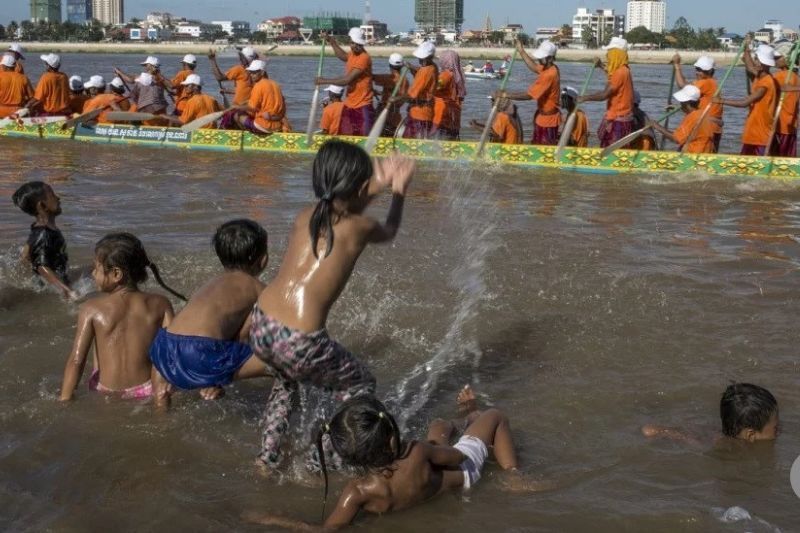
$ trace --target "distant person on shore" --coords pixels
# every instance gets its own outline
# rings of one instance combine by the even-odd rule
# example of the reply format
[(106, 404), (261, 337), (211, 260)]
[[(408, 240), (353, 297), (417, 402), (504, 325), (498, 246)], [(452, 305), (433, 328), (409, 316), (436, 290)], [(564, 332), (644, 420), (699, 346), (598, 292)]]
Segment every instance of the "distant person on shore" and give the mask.
[(561, 120), (560, 99), (561, 93), (559, 68), (555, 65), (556, 45), (549, 41), (543, 41), (533, 54), (529, 55), (520, 41), (516, 41), (516, 47), (522, 59), (531, 71), (537, 74), (536, 80), (531, 84), (526, 92), (507, 92), (500, 95), (514, 100), (523, 101), (536, 100), (537, 108), (534, 114), (531, 143), (535, 145), (556, 146), (559, 141), (559, 127)]
[(346, 63), (344, 77), (330, 78), (318, 77), (315, 81), (316, 85), (339, 85), (347, 87), (342, 114), (340, 129), (342, 135), (353, 135), (364, 136), (368, 135), (376, 118), (373, 106), (373, 85), (372, 59), (365, 49), (366, 39), (362, 29), (355, 27), (350, 29), (349, 36), (351, 43), (349, 53), (344, 51), (334, 36), (323, 33), (322, 37), (332, 48), (336, 57)]
[[(713, 125), (714, 132), (714, 146), (713, 153), (718, 153), (723, 131), (723, 106), (718, 103), (713, 103), (712, 99), (718, 88), (718, 84), (714, 78), (715, 70), (715, 60), (711, 57), (703, 54), (694, 64), (696, 79), (690, 83), (700, 90), (699, 108), (703, 111), (710, 105), (710, 109), (706, 116), (706, 120), (710, 121)], [(681, 56), (676, 53), (671, 60), (675, 73), (675, 79), (677, 86), (681, 89), (689, 84), (683, 74), (681, 68)]]
[[(167, 82), (160, 73), (160, 60), (156, 57), (150, 56), (141, 64), (145, 70), (135, 79), (115, 67), (114, 71), (117, 76), (128, 83), (136, 83), (131, 90), (130, 99), (135, 106), (137, 112), (164, 116), (167, 112), (168, 104), (165, 94)], [(162, 126), (168, 124), (167, 119), (157, 118), (143, 122), (145, 126)]]
[(61, 57), (53, 53), (42, 55), (40, 59), (44, 62), (46, 70), (40, 78), (34, 93), (34, 101), (28, 105), (40, 116), (65, 116), (70, 115), (70, 88), (68, 76), (60, 71)]
[(204, 399), (215, 399), (223, 392), (221, 388), (235, 380), (268, 376), (267, 367), (253, 352), (248, 343), (253, 307), (265, 285), (257, 279), (268, 263), (268, 238), (266, 230), (252, 220), (240, 219), (227, 222), (217, 228), (212, 243), (224, 270), (195, 292), (182, 310), (159, 330), (148, 352), (153, 365), (152, 382), (156, 406), (168, 406), (174, 388), (189, 390), (199, 389)]
[(393, 137), (403, 120), (401, 112), (402, 106), (396, 103), (390, 105), (389, 100), (394, 89), (397, 84), (401, 84), (398, 90), (397, 94), (401, 96), (406, 94), (409, 86), (408, 77), (404, 76), (401, 80), (401, 75), (405, 62), (403, 56), (398, 53), (392, 53), (388, 59), (390, 74), (377, 74), (373, 76), (374, 83), (382, 88), (380, 108), (382, 109), (388, 106), (389, 111), (382, 136), (387, 137)]
[(797, 157), (797, 140), (798, 118), (800, 99), (800, 79), (789, 64), (792, 47), (791, 43), (786, 42), (779, 45), (775, 51), (777, 72), (773, 75), (783, 95), (783, 101), (772, 148), (774, 155), (781, 157)]
[(30, 233), (21, 255), (23, 261), (30, 266), (36, 275), (60, 291), (65, 298), (74, 298), (75, 294), (70, 288), (70, 282), (68, 276), (68, 258), (66, 244), (63, 234), (56, 225), (56, 217), (62, 213), (59, 197), (55, 194), (51, 186), (41, 181), (32, 181), (24, 184), (15, 191), (12, 197), (13, 203), (25, 213), (36, 219), (30, 228)]
[[(607, 51), (607, 64), (605, 68), (608, 78), (607, 85), (603, 91), (578, 98), (578, 103), (589, 102), (607, 102), (607, 110), (597, 132), (600, 142), (600, 147), (605, 148), (633, 132), (634, 116), (634, 87), (627, 52), (628, 44), (626, 40), (619, 37), (613, 37), (608, 45), (603, 48)], [(594, 66), (603, 68), (602, 62), (598, 59)]]
[[(643, 151), (650, 151), (657, 150), (657, 142), (652, 129), (644, 132), (628, 146), (629, 149)], [(633, 113), (634, 119), (634, 131), (642, 129), (646, 127), (648, 123), (652, 122), (647, 113), (640, 107), (641, 103), (641, 96), (638, 91), (634, 91), (634, 109)]]
[(433, 135), (442, 140), (453, 141), (460, 140), (462, 106), (467, 93), (464, 74), (461, 68), (461, 61), (459, 55), (454, 50), (445, 50), (439, 54), (439, 72), (434, 99)]
[(648, 424), (642, 427), (643, 436), (650, 438), (666, 438), (701, 446), (718, 444), (725, 438), (752, 443), (760, 441), (773, 441), (778, 437), (780, 430), (778, 403), (774, 396), (765, 388), (747, 383), (735, 383), (728, 386), (722, 396), (720, 403), (720, 415), (722, 426), (721, 436), (718, 432), (712, 437), (693, 435), (682, 429)]
[(104, 109), (97, 118), (95, 122), (100, 123), (107, 123), (106, 113), (109, 111), (123, 111), (119, 105), (120, 97), (113, 92), (106, 92), (106, 84), (102, 76), (94, 75), (84, 85), (89, 94), (90, 99), (85, 103), (83, 113), (87, 113), (99, 109)]
[[(757, 48), (755, 60), (748, 51), (743, 56), (748, 76), (754, 79), (750, 95), (741, 100), (735, 100), (718, 97), (714, 102), (726, 106), (741, 108), (749, 108), (750, 110), (743, 129), (741, 155), (764, 156), (771, 154), (767, 145), (772, 129), (774, 115), (778, 104), (780, 90), (777, 82), (770, 72), (771, 67), (776, 65), (774, 49), (768, 45), (762, 44)], [(746, 39), (748, 50), (751, 39), (749, 35)]]
[(269, 78), (266, 68), (266, 62), (258, 59), (251, 62), (246, 70), (250, 76), (252, 87), (249, 101), (230, 113), (226, 113), (221, 122), (221, 128), (226, 129), (232, 126), (252, 133), (261, 134), (285, 131), (286, 107), (281, 87), (278, 83)]
[(11, 54), (14, 58), (16, 62), (14, 67), (16, 72), (20, 74), (25, 74), (23, 62), (25, 58), (23, 54), (24, 51), (21, 45), (16, 43), (9, 44), (6, 54)]
[(34, 92), (29, 80), (24, 74), (16, 72), (15, 68), (16, 62), (13, 55), (5, 54), (0, 61), (0, 119), (6, 118), (20, 110), (24, 107), (29, 106), (33, 98)]
[[(569, 146), (578, 147), (588, 147), (589, 129), (589, 125), (587, 116), (583, 110), (578, 107), (576, 114), (575, 125), (568, 143)], [(571, 86), (567, 86), (562, 90), (561, 99), (561, 106), (566, 112), (568, 116), (575, 111), (579, 94), (577, 90)]]
[[(202, 92), (202, 78), (196, 74), (189, 74), (182, 83), (184, 102), (182, 106), (182, 111), (179, 117), (181, 123), (185, 125), (197, 119), (216, 112), (223, 111), (218, 101), (212, 97)], [(202, 129), (217, 129), (216, 122), (211, 122), (205, 125)]]
[[(498, 104), (498, 111), (489, 134), (489, 142), (505, 144), (520, 144), (524, 143), (523, 134), (524, 136), (523, 127), (518, 113), (517, 106), (508, 98), (501, 98)], [(469, 124), (477, 131), (482, 132), (486, 125), (474, 119)], [(492, 97), (492, 106), (494, 103), (494, 97)]]
[[(405, 198), (415, 167), (410, 159), (395, 156), (374, 162), (362, 148), (344, 141), (329, 140), (321, 148), (314, 159), (312, 180), (316, 203), (302, 210), (297, 217), (289, 236), (288, 246), (278, 273), (262, 292), (253, 310), (250, 343), (256, 355), (266, 363), (276, 377), (265, 408), (261, 451), (257, 462), (268, 473), (280, 465), (282, 458), (282, 440), (289, 430), (290, 417), (298, 387), (310, 386), (327, 391), (341, 401), (360, 395), (375, 393), (375, 379), (365, 364), (329, 336), (326, 326), (329, 311), (346, 286), (361, 254), (369, 244), (388, 243), (395, 238), (400, 226)], [(392, 201), (384, 224), (363, 213), (382, 189), (391, 186)]]
[(345, 89), (343, 86), (329, 85), (326, 90), (328, 97), (326, 102), (323, 102), (324, 109), (320, 121), (320, 128), (323, 134), (332, 135), (340, 135), (340, 130), (341, 116), (344, 105), (342, 99)]
[(69, 105), (71, 113), (79, 115), (83, 113), (83, 109), (85, 104), (90, 98), (85, 89), (83, 79), (79, 76), (74, 75), (69, 78), (70, 96), (70, 101)]
[(223, 74), (216, 60), (216, 54), (213, 50), (209, 50), (208, 56), (213, 74), (218, 82), (230, 81), (234, 81), (234, 90), (232, 91), (221, 86), (221, 93), (233, 95), (232, 105), (244, 105), (249, 101), (253, 85), (249, 73), (246, 69), (251, 63), (260, 57), (252, 47), (247, 46), (241, 49), (238, 54), (239, 60), (239, 64), (235, 65)]
[(419, 60), (419, 67), (416, 71), (413, 79), (405, 95), (396, 95), (391, 103), (397, 105), (408, 104), (406, 122), (403, 137), (413, 139), (426, 139), (430, 137), (432, 132), (434, 115), (434, 99), (439, 73), (434, 58), (437, 49), (432, 42), (426, 41), (419, 45), (412, 54)]
[(186, 103), (189, 98), (187, 87), (184, 83), (190, 75), (194, 74), (197, 66), (197, 58), (192, 54), (186, 54), (181, 61), (181, 70), (174, 76), (170, 82), (171, 88), (175, 93), (175, 104), (174, 115), (181, 116), (184, 110)]
[[(700, 124), (699, 122), (704, 110), (699, 109), (702, 98), (701, 90), (695, 85), (687, 84), (679, 91), (673, 94), (673, 98), (678, 101), (685, 116), (679, 127), (673, 133), (660, 124), (652, 122), (653, 128), (657, 132), (662, 133), (665, 137), (678, 145), (678, 150), (693, 154), (714, 153), (715, 148), (714, 139), (716, 132), (715, 124), (709, 120), (705, 120)], [(689, 142), (685, 149), (682, 147)]]
[(71, 400), (83, 374), (88, 354), (94, 347), (94, 359), (96, 364), (88, 383), (90, 390), (108, 394), (118, 394), (124, 399), (147, 399), (152, 395), (151, 370), (148, 349), (158, 330), (173, 317), (173, 309), (169, 300), (162, 295), (140, 291), (138, 286), (146, 281), (148, 267), (160, 285), (171, 294), (185, 301), (184, 297), (163, 283), (157, 268), (149, 259), (140, 240), (130, 233), (113, 233), (107, 235), (96, 244), (95, 251), (93, 277), (98, 289), (104, 294), (79, 305), (77, 327), (73, 347), (66, 362), (60, 396), (61, 401)]

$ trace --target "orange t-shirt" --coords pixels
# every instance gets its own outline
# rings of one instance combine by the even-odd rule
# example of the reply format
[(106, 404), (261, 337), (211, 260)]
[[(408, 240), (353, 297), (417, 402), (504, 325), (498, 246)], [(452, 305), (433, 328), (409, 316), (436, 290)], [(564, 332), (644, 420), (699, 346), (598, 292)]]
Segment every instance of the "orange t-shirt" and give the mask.
[(82, 114), (85, 105), (91, 98), (87, 95), (82, 93), (77, 95), (71, 94), (70, 99), (70, 111), (73, 113)]
[(252, 88), (250, 77), (244, 66), (240, 64), (232, 67), (225, 73), (225, 77), (227, 80), (235, 82), (235, 91), (233, 103), (235, 105), (242, 105), (247, 103), (250, 99)]
[(628, 66), (619, 67), (609, 78), (608, 83), (611, 90), (611, 95), (607, 103), (607, 111), (605, 116), (606, 120), (611, 121), (623, 117), (627, 117), (633, 115), (634, 99), (634, 91), (631, 73)]
[[(186, 124), (194, 120), (212, 113), (221, 111), (221, 107), (216, 99), (208, 95), (202, 94), (197, 94), (187, 97), (184, 101), (184, 105), (180, 117), (181, 123)], [(212, 122), (202, 127), (202, 129), (216, 129), (216, 124)]]
[[(83, 109), (83, 113), (87, 113), (97, 109), (103, 109), (108, 108), (113, 104), (117, 102), (120, 98), (118, 95), (111, 93), (102, 93), (88, 100), (85, 104)], [(106, 110), (97, 116), (97, 122), (103, 123), (107, 123), (108, 121), (106, 117)]]
[(511, 118), (507, 113), (499, 111), (492, 126), (492, 132), (497, 142), (504, 144), (521, 144), (522, 140), (521, 135)]
[(764, 96), (758, 101), (754, 103), (750, 106), (750, 111), (745, 123), (742, 136), (742, 143), (755, 146), (766, 146), (769, 139), (773, 123), (774, 113), (776, 109), (778, 98), (778, 86), (772, 75), (768, 74), (756, 79), (752, 85), (752, 92), (756, 92), (757, 89), (762, 88), (765, 90)]
[(560, 74), (559, 70), (555, 65), (540, 71), (534, 83), (529, 86), (528, 95), (532, 98), (537, 101), (537, 112), (535, 116), (535, 124), (540, 127), (550, 128), (559, 126), (561, 118), (560, 111)]
[[(779, 118), (777, 133), (784, 135), (795, 133), (798, 127), (798, 104), (800, 101), (800, 92), (784, 92), (783, 101)], [(790, 79), (788, 69), (777, 72), (774, 76), (780, 87), (787, 85), (797, 85), (800, 81), (797, 74), (793, 74)]]
[[(723, 105), (711, 103), (718, 86), (716, 81), (712, 78), (706, 78), (708, 79), (696, 80), (692, 84), (699, 89), (701, 94), (699, 105), (699, 109), (704, 110), (710, 103), (711, 105), (708, 116), (719, 121), (723, 120)], [(722, 129), (721, 125), (711, 120), (715, 133), (721, 133)]]
[(445, 128), (455, 131), (460, 130), (461, 114), (462, 105), (458, 95), (453, 73), (449, 69), (440, 73), (435, 93), (434, 104), (434, 114), (433, 123), (439, 127)]
[(436, 89), (437, 81), (437, 69), (433, 64), (419, 68), (415, 75), (413, 82), (408, 90), (407, 95), (410, 99), (418, 101), (417, 103), (409, 102), (408, 115), (411, 119), (421, 121), (432, 122), (434, 115), (434, 93)]
[(29, 82), (26, 76), (12, 71), (0, 71), (0, 118), (5, 118), (21, 108), (32, 95), (32, 93)]
[(42, 105), (43, 110), (47, 113), (69, 113), (70, 93), (68, 77), (63, 72), (46, 71), (41, 77), (36, 88), (34, 96)]
[(175, 98), (175, 105), (178, 116), (181, 114), (188, 99), (188, 97), (185, 93), (186, 86), (181, 85), (189, 75), (195, 73), (191, 70), (180, 70), (171, 81), (172, 88), (176, 91)]
[[(279, 84), (267, 78), (263, 78), (253, 86), (248, 104), (249, 107), (256, 110), (256, 114), (254, 118), (255, 123), (259, 126), (270, 131), (282, 131), (282, 123), (285, 113), (285, 101)], [(266, 114), (271, 115), (271, 119), (264, 116)]]
[(585, 113), (579, 108), (576, 113), (576, 120), (571, 139), (571, 145), (578, 147), (588, 147), (589, 128), (588, 119)]
[[(381, 107), (386, 107), (388, 101), (395, 86), (398, 82), (401, 84), (396, 96), (404, 96), (407, 92), (409, 84), (407, 76), (400, 80), (400, 71), (393, 70), (390, 75), (392, 82), (387, 84), (384, 81), (381, 102)], [(390, 107), (386, 124), (386, 128), (393, 130), (399, 125), (402, 120), (401, 110), (402, 106), (394, 104)]]
[(361, 70), (361, 74), (351, 83), (347, 87), (347, 93), (344, 103), (348, 108), (357, 109), (368, 105), (372, 105), (373, 96), (372, 81), (372, 65), (371, 58), (367, 52), (362, 52), (357, 55), (350, 51), (346, 64), (345, 76), (347, 76), (355, 69)]
[[(694, 139), (686, 147), (685, 152), (697, 154), (700, 153), (714, 153), (714, 136), (716, 132), (715, 124), (707, 116), (703, 122), (697, 129)], [(678, 128), (674, 131), (673, 135), (681, 146), (685, 144), (703, 114), (703, 109), (696, 109), (685, 116)]]
[(320, 122), (320, 128), (330, 135), (338, 135), (340, 130), (340, 123), (342, 111), (344, 103), (340, 101), (334, 102), (332, 101), (324, 108)]

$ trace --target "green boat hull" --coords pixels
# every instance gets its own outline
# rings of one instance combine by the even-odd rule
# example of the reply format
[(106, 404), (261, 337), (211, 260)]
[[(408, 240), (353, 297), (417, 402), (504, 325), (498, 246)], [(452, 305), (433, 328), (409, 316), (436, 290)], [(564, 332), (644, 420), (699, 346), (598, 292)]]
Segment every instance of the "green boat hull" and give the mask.
[[(575, 172), (616, 174), (627, 173), (661, 174), (666, 173), (696, 173), (709, 176), (750, 177), (790, 180), (800, 177), (800, 158), (759, 157), (719, 154), (683, 154), (676, 152), (619, 150), (603, 159), (599, 148), (566, 148), (560, 162), (554, 159), (555, 146), (489, 144), (480, 160), (484, 163), (558, 169)], [(312, 144), (307, 144), (305, 133), (278, 133), (265, 136), (230, 130), (200, 130), (188, 133), (176, 128), (140, 127), (124, 125), (99, 125), (93, 128), (81, 127), (62, 131), (56, 123), (36, 126), (24, 126), (10, 125), (0, 129), (0, 137), (13, 137), (166, 147), (187, 149), (308, 154), (314, 154), (328, 137), (323, 135), (315, 136)], [(385, 155), (395, 151), (416, 159), (461, 162), (476, 161), (477, 143), (382, 138), (374, 149), (374, 155)], [(367, 140), (363, 137), (337, 137), (361, 145)]]

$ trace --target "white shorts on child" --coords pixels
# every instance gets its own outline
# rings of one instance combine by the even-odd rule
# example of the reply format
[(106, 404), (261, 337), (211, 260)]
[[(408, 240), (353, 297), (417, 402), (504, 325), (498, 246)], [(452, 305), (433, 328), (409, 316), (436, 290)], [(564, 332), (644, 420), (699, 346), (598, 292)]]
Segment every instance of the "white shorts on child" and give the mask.
[(483, 466), (488, 456), (488, 450), (484, 442), (480, 439), (471, 435), (463, 435), (454, 446), (465, 455), (466, 460), (461, 463), (460, 467), (463, 472), (464, 477), (463, 488), (465, 490), (469, 489), (480, 479)]

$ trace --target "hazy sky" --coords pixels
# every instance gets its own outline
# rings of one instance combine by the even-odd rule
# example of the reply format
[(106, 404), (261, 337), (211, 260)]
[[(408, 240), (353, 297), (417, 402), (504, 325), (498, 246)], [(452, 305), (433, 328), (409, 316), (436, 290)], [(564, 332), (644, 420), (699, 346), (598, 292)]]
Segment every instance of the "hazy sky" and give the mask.
[[(290, 14), (300, 16), (326, 11), (350, 12), (360, 17), (363, 13), (364, 0), (231, 0), (125, 0), (125, 18), (137, 17), (142, 19), (149, 11), (168, 11), (176, 15), (209, 20), (243, 19), (255, 23), (266, 18)], [(667, 0), (668, 27), (680, 16), (686, 17), (693, 26), (725, 26), (729, 31), (742, 32), (760, 27), (766, 19), (781, 19), (786, 26), (796, 27), (800, 21), (800, 11), (796, 0), (690, 0)], [(534, 0), (465, 0), (465, 28), (482, 28), (486, 15), (490, 15), (494, 26), (501, 26), (507, 22), (520, 23), (531, 33), (540, 26), (557, 26), (569, 22), (577, 7), (584, 6), (591, 8), (609, 7), (625, 13), (626, 0), (585, 1), (571, 0), (552, 1)], [(372, 0), (373, 17), (389, 23), (391, 31), (402, 31), (413, 27), (414, 0)], [(11, 20), (21, 20), (29, 17), (29, 0), (1, 0), (4, 9), (0, 12), (0, 22), (6, 24)]]

